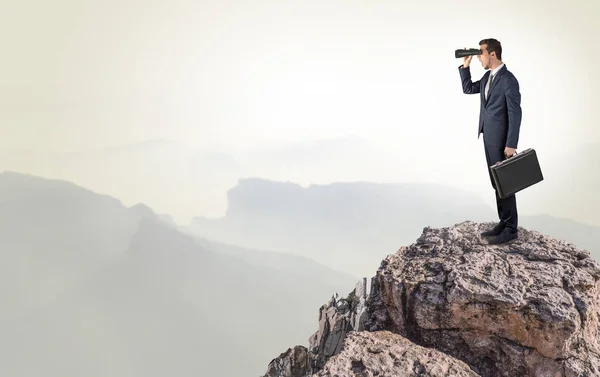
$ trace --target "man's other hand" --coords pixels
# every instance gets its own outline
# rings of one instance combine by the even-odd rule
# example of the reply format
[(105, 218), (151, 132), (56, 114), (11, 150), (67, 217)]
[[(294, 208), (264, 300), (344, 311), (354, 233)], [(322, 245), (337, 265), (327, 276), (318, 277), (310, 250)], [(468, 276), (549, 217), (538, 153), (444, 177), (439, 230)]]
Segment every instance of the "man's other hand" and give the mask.
[(508, 147), (506, 147), (504, 151), (505, 155), (507, 158), (512, 156), (516, 153), (516, 149)]

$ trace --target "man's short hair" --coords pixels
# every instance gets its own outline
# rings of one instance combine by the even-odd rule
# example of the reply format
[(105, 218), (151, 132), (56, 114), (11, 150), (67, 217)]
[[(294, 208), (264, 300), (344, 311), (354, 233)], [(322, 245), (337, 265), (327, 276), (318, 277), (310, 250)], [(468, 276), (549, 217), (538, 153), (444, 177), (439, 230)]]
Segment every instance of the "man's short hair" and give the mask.
[(496, 56), (498, 60), (502, 60), (502, 48), (501, 43), (497, 40), (493, 38), (488, 38), (480, 41), (479, 44), (480, 45), (486, 44), (487, 46), (486, 51), (491, 54), (492, 52), (496, 52)]

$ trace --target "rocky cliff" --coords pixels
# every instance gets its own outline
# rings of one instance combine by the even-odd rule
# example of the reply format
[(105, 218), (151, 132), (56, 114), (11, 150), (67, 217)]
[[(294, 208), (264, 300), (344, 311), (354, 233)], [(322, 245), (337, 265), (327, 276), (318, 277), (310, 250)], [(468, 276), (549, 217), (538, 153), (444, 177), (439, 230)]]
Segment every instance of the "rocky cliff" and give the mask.
[(494, 224), (467, 222), (444, 228), (425, 228), (415, 243), (401, 248), (383, 261), (372, 280), (360, 282), (345, 299), (334, 295), (329, 303), (319, 309), (318, 330), (310, 337), (308, 347), (298, 345), (281, 354), (268, 365), (265, 377), (352, 376), (472, 376), (493, 377), (500, 376), (571, 377), (600, 376), (599, 314), (600, 310), (600, 266), (586, 250), (580, 250), (568, 243), (531, 230), (521, 228), (519, 239), (503, 245), (490, 245), (478, 234)]

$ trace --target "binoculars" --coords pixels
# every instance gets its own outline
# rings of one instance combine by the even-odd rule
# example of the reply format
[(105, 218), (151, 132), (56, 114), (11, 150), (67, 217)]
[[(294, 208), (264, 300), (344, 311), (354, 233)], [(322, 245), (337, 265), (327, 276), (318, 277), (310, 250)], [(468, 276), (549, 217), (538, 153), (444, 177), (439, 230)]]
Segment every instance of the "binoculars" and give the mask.
[(466, 56), (475, 55), (481, 55), (482, 53), (481, 49), (469, 48), (471, 49), (456, 49), (455, 52), (455, 58), (461, 58)]

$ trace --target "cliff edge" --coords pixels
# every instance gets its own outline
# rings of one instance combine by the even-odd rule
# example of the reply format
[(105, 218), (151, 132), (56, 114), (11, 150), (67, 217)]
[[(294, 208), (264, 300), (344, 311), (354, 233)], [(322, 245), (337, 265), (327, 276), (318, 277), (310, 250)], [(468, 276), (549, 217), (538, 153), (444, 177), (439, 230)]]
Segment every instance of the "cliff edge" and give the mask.
[(354, 376), (504, 376), (569, 377), (600, 376), (600, 266), (586, 250), (580, 250), (571, 244), (534, 231), (520, 228), (519, 239), (503, 245), (490, 245), (479, 234), (494, 224), (467, 221), (443, 229), (426, 227), (415, 243), (405, 246), (383, 260), (374, 277), (360, 282), (345, 299), (334, 295), (329, 303), (319, 309), (318, 330), (310, 337), (308, 347), (298, 345), (281, 354), (268, 365), (265, 377)]

